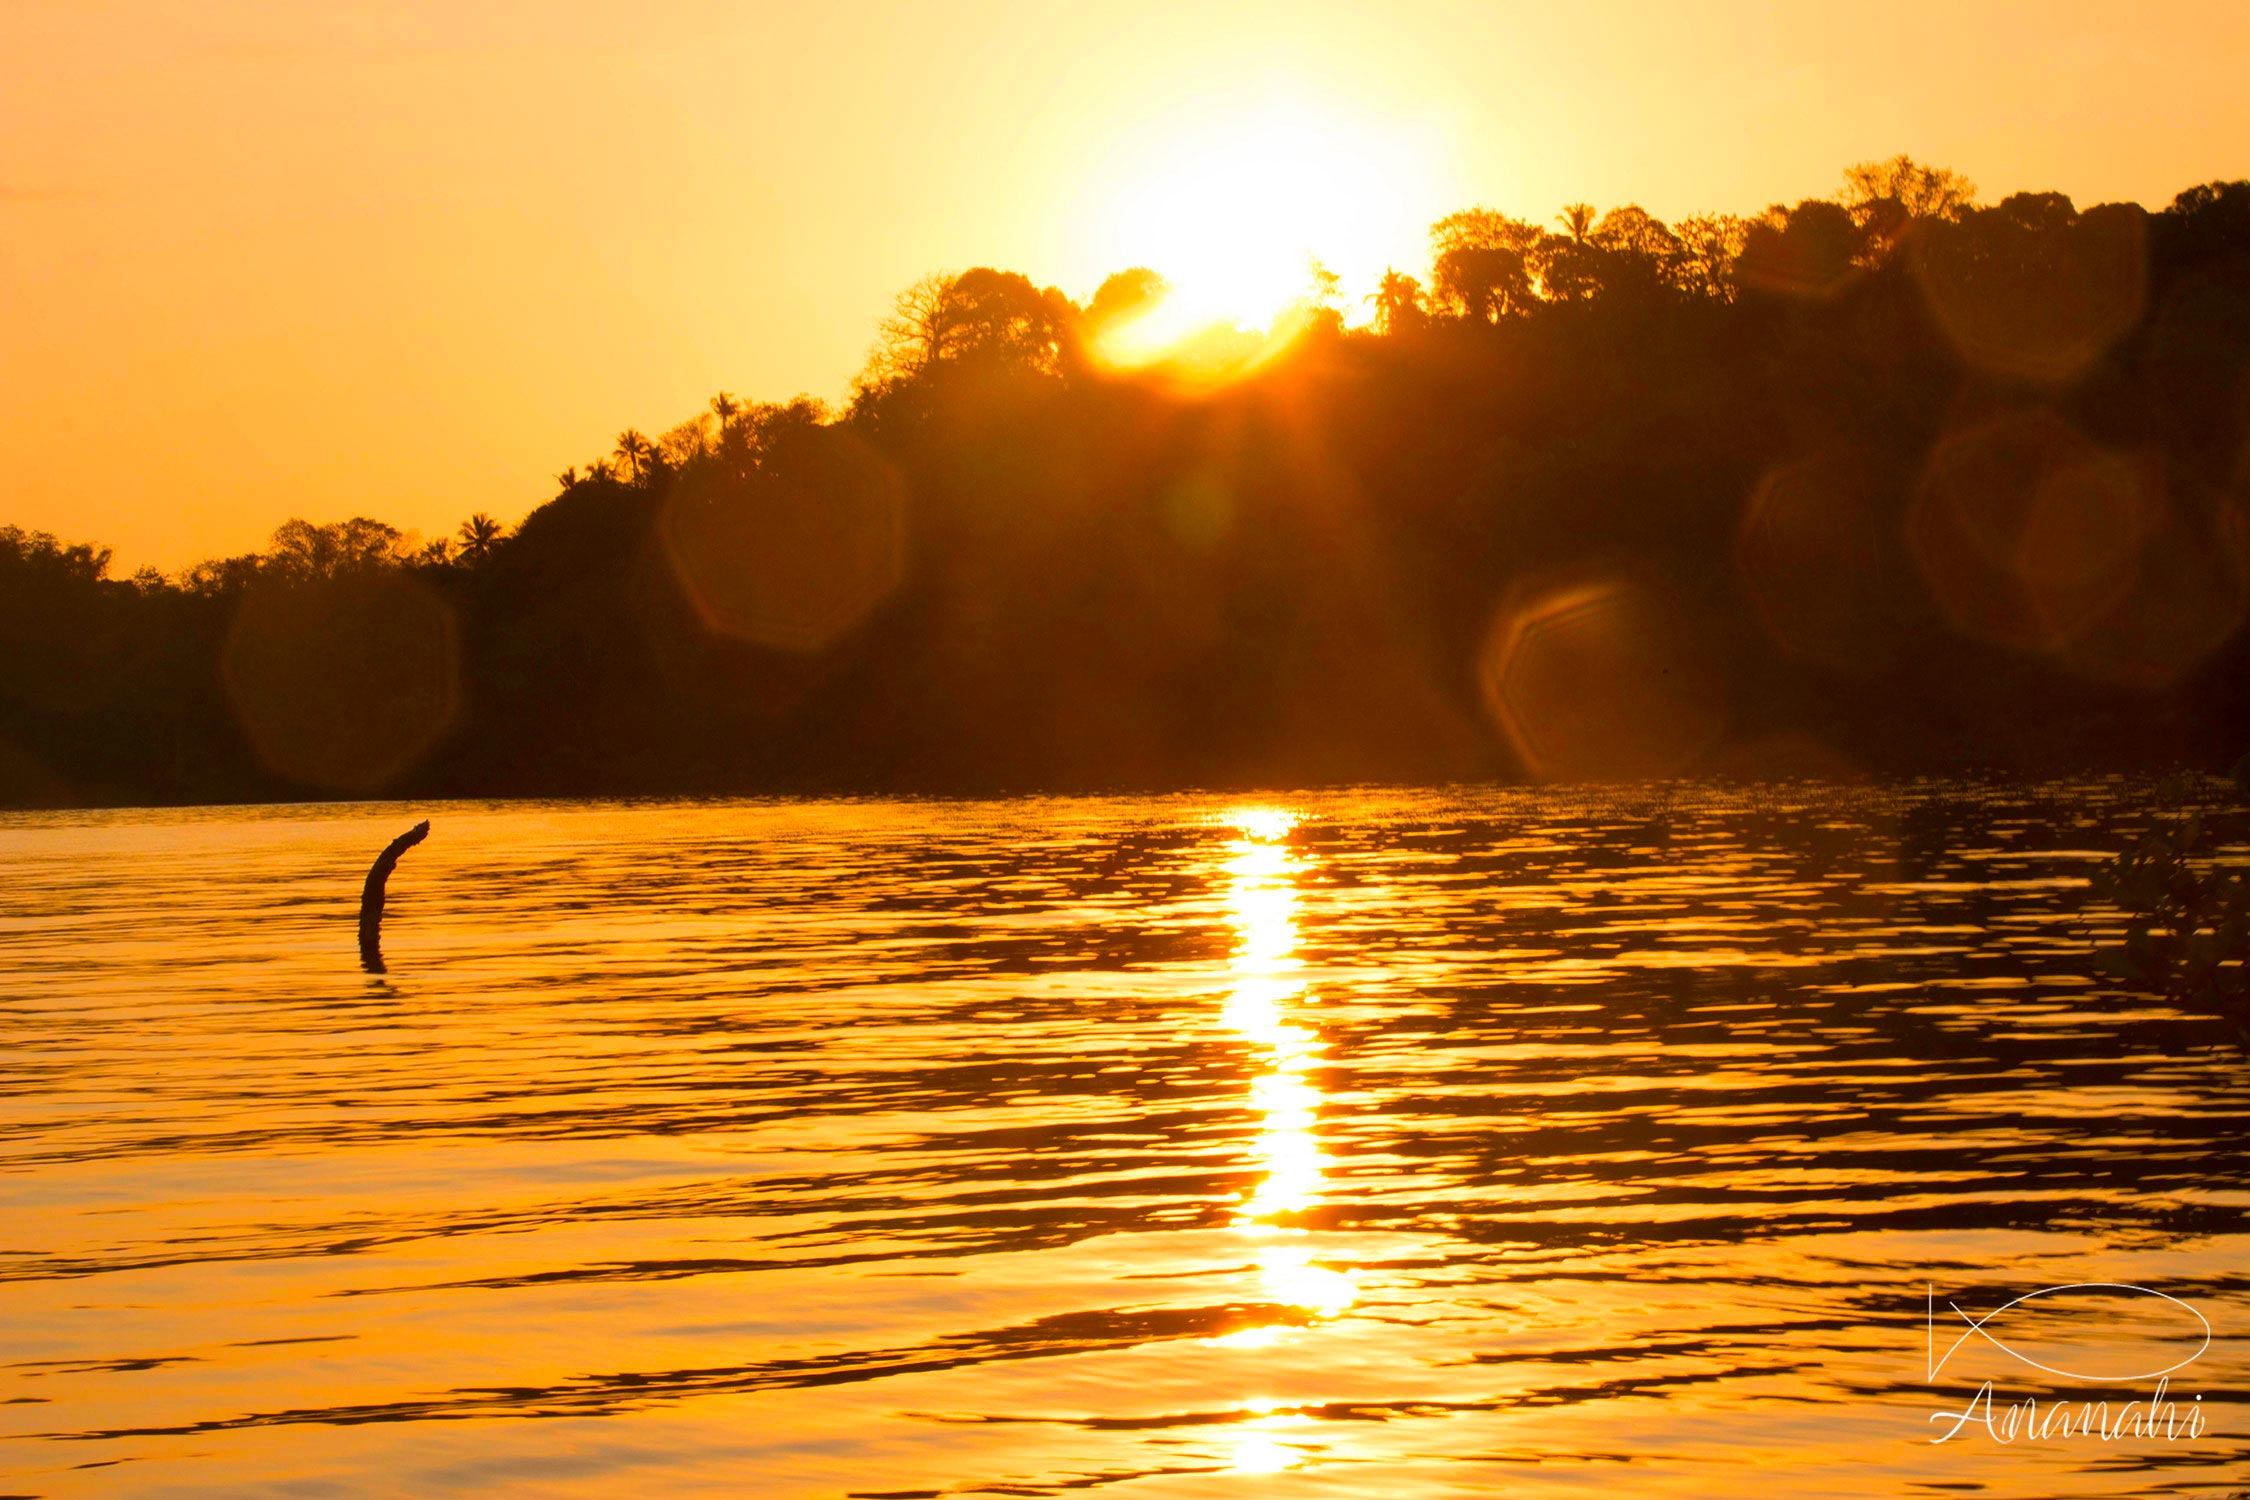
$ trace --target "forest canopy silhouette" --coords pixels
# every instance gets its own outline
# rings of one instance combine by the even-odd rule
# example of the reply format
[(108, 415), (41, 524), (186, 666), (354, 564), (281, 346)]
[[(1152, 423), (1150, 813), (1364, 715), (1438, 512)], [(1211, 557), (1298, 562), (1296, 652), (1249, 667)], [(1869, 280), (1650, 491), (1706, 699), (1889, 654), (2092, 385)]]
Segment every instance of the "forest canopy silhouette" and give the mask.
[(422, 540), (372, 518), (282, 524), (265, 551), (113, 580), (106, 548), (0, 527), (0, 799), (17, 805), (360, 796), (1074, 789), (1406, 779), (1811, 775), (2232, 765), (2250, 746), (2250, 180), (2191, 187), (2160, 212), (2026, 191), (1986, 204), (1960, 175), (1901, 159), (1851, 168), (1838, 197), (1666, 223), (1636, 206), (1571, 205), (1542, 222), (1475, 207), (1438, 221), (1420, 275), (1394, 269), (1359, 307), (1315, 263), (1299, 303), (1273, 330), (1168, 325), (1157, 273), (1122, 269), (1084, 302), (990, 266), (925, 278), (900, 294), (846, 403), (741, 401), (727, 392), (666, 433), (623, 432), (512, 531), (479, 511), (450, 536)]

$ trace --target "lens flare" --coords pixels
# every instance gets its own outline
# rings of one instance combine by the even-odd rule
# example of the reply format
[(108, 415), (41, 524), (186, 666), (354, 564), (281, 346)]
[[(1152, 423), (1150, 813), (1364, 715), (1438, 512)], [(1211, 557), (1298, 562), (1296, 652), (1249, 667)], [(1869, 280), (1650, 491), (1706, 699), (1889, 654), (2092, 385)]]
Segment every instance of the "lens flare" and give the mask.
[(221, 653), (221, 676), (237, 720), (259, 757), (272, 771), (308, 785), (354, 793), (373, 792), (393, 784), (425, 759), (454, 724), (460, 708), (460, 651), (453, 611), (444, 599), (408, 574), (382, 573), (272, 585), (253, 589), (242, 600)]
[(1957, 430), (1938, 444), (1909, 514), (1907, 536), (1925, 583), (1946, 619), (1963, 634), (2031, 653), (2060, 653), (2134, 592), (2142, 577), (2144, 543), (2162, 524), (2167, 502), (2149, 466), (2090, 442), (2051, 410), (2024, 407)]
[(904, 487), (895, 470), (867, 445), (843, 432), (826, 431), (783, 463), (745, 475), (698, 467), (682, 475), (665, 498), (658, 529), (666, 560), (705, 629), (717, 635), (799, 655), (821, 652), (862, 624), (899, 588), (908, 570)]
[(1726, 718), (1717, 666), (1690, 617), (1658, 589), (1623, 578), (1597, 578), (1520, 593), (1497, 612), (1485, 640), (1479, 672), (1486, 706), (1530, 774), (1547, 780), (1620, 779), (1674, 775), (1695, 763), (1724, 733)]
[(2079, 216), (2061, 196), (2024, 194), (1960, 223), (1925, 223), (1911, 238), (1910, 264), (1935, 321), (1965, 361), (1984, 371), (2029, 382), (2056, 385), (2075, 379), (2142, 318), (2146, 295), (2146, 213), (2136, 205), (2107, 205)]
[(1767, 474), (1749, 499), (1734, 542), (1734, 564), (1759, 623), (1778, 648), (1792, 656), (1855, 675), (1867, 675), (1895, 665), (1900, 654), (1890, 602), (1896, 582), (1891, 558), (1896, 549), (1879, 520), (1867, 464), (1845, 453), (1819, 453), (1780, 466)]

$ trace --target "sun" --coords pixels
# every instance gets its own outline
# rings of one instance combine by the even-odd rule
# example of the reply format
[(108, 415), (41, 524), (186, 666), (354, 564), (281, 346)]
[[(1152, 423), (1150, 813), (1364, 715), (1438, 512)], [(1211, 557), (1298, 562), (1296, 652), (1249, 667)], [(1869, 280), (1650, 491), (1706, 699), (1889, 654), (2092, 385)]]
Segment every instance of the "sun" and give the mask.
[(1444, 155), (1436, 139), (1404, 115), (1379, 111), (1284, 80), (1229, 94), (1171, 103), (1122, 135), (1087, 179), (1096, 200), (1082, 220), (1092, 228), (1091, 255), (1109, 271), (1147, 265), (1170, 285), (1161, 322), (1184, 331), (1219, 323), (1261, 332), (1308, 297), (1314, 260), (1338, 277), (1337, 309), (1350, 324), (1365, 321), (1366, 297), (1387, 267), (1418, 268), (1426, 254), (1426, 227), (1443, 213)]

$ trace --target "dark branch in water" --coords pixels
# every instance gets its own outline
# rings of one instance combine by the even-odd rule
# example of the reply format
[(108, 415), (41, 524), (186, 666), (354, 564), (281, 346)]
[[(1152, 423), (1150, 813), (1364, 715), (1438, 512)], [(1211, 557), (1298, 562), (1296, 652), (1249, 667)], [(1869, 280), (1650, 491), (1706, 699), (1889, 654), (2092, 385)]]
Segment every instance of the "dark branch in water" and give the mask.
[(400, 856), (427, 837), (431, 826), (426, 819), (392, 841), (375, 860), (366, 877), (359, 914), (359, 943), (361, 962), (366, 971), (379, 974), (386, 972), (380, 949), (380, 931), (387, 881)]

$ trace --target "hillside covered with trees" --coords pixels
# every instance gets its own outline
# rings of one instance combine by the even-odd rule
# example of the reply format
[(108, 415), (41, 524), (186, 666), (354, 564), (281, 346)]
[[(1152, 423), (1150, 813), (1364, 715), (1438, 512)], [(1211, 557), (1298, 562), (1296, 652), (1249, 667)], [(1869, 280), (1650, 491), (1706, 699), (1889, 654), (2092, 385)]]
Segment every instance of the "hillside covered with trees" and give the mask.
[(372, 519), (283, 524), (265, 552), (113, 580), (104, 549), (0, 527), (0, 800), (17, 805), (357, 796), (1062, 789), (1409, 779), (1782, 775), (2234, 764), (2250, 730), (2250, 180), (2192, 187), (2161, 212), (2025, 192), (1984, 204), (1960, 177), (1902, 159), (1851, 169), (1838, 198), (1666, 224), (1636, 207), (1571, 206), (1543, 225), (1476, 208), (1435, 224), (1425, 273), (1392, 272), (1367, 307), (1346, 307), (1317, 266), (1284, 338), (1215, 327), (1139, 349), (1164, 287), (1148, 270), (1115, 275), (1084, 304), (991, 267), (929, 278), (902, 293), (847, 404), (743, 402), (729, 395), (658, 437), (626, 431), (511, 532), (479, 512), (452, 537), (420, 540)]

